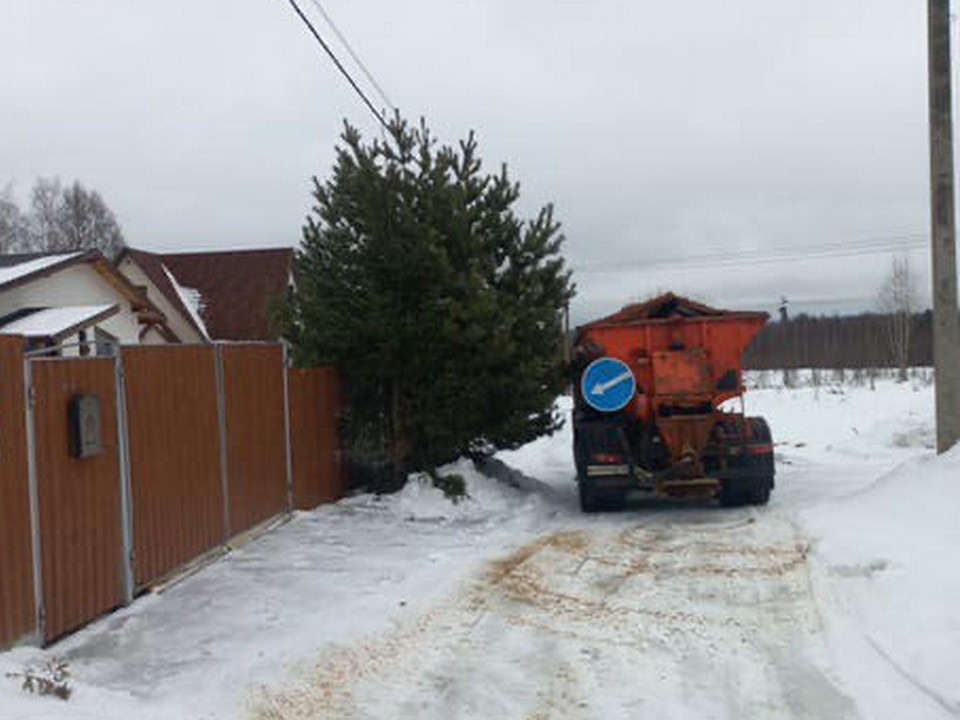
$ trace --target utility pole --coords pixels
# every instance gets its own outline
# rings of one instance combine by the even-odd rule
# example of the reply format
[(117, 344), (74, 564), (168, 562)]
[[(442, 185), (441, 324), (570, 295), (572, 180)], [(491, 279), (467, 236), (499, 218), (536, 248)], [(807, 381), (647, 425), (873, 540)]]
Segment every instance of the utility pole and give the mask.
[(950, 36), (950, 0), (928, 0), (928, 46), (932, 256), (933, 303), (934, 307), (933, 330), (936, 400), (937, 453), (947, 452), (960, 438), (960, 315), (958, 309), (957, 270), (952, 120)]

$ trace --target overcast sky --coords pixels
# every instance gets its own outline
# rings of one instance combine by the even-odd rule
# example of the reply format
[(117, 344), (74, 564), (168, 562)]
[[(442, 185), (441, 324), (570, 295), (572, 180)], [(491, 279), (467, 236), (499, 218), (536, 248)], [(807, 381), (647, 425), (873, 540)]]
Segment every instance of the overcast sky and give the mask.
[[(474, 128), (489, 170), (505, 161), (522, 186), (525, 211), (553, 201), (567, 237), (565, 253), (579, 288), (573, 320), (584, 321), (659, 290), (674, 289), (718, 305), (773, 309), (784, 294), (794, 310), (829, 312), (869, 307), (895, 250), (906, 249), (927, 298), (928, 175), (926, 93), (926, 3), (919, 0), (595, 0), (589, 3), (558, 0), (320, 0), (394, 102), (410, 118), (424, 117), (442, 141), (454, 142)], [(283, 0), (0, 0), (0, 187), (10, 182), (23, 202), (37, 175), (76, 179), (104, 194), (133, 246), (159, 251), (295, 245), (310, 202), (310, 176), (327, 174), (344, 117), (371, 134), (376, 124)], [(299, 1), (347, 62), (311, 0)]]

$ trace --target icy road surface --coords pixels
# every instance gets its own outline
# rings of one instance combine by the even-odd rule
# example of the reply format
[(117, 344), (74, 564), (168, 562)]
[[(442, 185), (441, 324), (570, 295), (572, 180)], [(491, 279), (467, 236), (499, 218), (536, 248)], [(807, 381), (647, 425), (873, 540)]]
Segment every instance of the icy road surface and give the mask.
[(319, 664), (304, 684), (267, 703), (284, 717), (353, 718), (720, 718), (858, 718), (855, 705), (823, 670), (822, 622), (811, 589), (806, 545), (785, 518), (746, 511), (720, 513), (682, 510), (649, 514), (640, 522), (628, 516), (584, 526), (575, 520), (557, 523), (577, 528), (552, 531), (489, 565), (463, 588), (414, 621), (377, 640), (344, 650)]
[(568, 429), (499, 459), (518, 470), (519, 489), (483, 478), (464, 463), (453, 469), (466, 473), (472, 499), (455, 506), (419, 482), (390, 498), (359, 497), (304, 515), (159, 595), (149, 597), (47, 650), (21, 649), (0, 656), (0, 673), (57, 656), (71, 664), (75, 694), (68, 703), (20, 694), (14, 681), (0, 687), (0, 718), (147, 718), (509, 720), (776, 718), (935, 720), (960, 717), (960, 695), (950, 669), (960, 666), (960, 574), (950, 560), (960, 548), (954, 517), (959, 498), (960, 454), (931, 459), (931, 388), (883, 383), (877, 388), (770, 390), (755, 392), (747, 412), (768, 416), (777, 441), (778, 485), (769, 507), (727, 510), (701, 505), (634, 505), (624, 512), (584, 517), (577, 508)]

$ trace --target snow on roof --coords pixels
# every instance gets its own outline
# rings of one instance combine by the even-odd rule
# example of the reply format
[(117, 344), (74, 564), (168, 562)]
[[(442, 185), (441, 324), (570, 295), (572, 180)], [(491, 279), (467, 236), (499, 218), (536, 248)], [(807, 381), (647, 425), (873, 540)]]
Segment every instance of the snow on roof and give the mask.
[(117, 310), (118, 306), (114, 304), (84, 306), (71, 306), (43, 309), (17, 319), (0, 328), (0, 334), (21, 335), (28, 337), (56, 337), (73, 328), (83, 327), (90, 324), (100, 316)]
[(30, 258), (26, 258), (21, 262), (5, 267), (0, 267), (0, 286), (37, 272), (39, 272), (68, 260), (84, 254), (82, 251), (78, 252), (56, 254)]
[(205, 339), (209, 340), (210, 336), (208, 331), (201, 316), (201, 312), (203, 307), (203, 299), (199, 290), (182, 286), (171, 272), (166, 265), (162, 265), (163, 270), (178, 296), (181, 302), (189, 313), (191, 318), (197, 327), (202, 333)]

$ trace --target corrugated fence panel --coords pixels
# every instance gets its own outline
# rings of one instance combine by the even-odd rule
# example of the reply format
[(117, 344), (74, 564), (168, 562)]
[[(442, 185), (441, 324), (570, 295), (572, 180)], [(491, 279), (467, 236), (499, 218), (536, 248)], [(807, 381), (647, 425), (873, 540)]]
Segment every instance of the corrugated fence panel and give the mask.
[(132, 495), (136, 586), (142, 588), (226, 540), (225, 511), (220, 468), (220, 440), (218, 414), (216, 352), (213, 346), (138, 346), (123, 348)]
[(340, 407), (339, 381), (336, 372), (329, 368), (293, 369), (288, 371), (290, 402), (290, 418), (293, 462), (294, 506), (300, 509), (311, 509), (322, 503), (335, 501), (344, 496), (344, 485), (338, 439), (337, 424)]
[(287, 485), (284, 389), (284, 364), (282, 348), (278, 345), (221, 345), (226, 415), (228, 484), (231, 532), (235, 535), (287, 510)]
[(32, 536), (30, 516), (23, 368), (24, 339), (6, 336), (0, 338), (0, 648), (25, 636), (35, 629), (35, 615), (32, 558)]
[[(113, 359), (84, 359), (80, 360), (36, 360), (31, 363), (35, 391), (36, 467), (38, 481), (43, 572), (43, 593), (46, 616), (45, 640), (50, 641), (124, 603), (123, 545), (117, 417), (115, 363)], [(80, 393), (99, 396), (102, 428), (102, 454), (84, 459), (75, 459), (71, 453), (68, 409), (71, 399)]]

